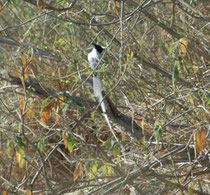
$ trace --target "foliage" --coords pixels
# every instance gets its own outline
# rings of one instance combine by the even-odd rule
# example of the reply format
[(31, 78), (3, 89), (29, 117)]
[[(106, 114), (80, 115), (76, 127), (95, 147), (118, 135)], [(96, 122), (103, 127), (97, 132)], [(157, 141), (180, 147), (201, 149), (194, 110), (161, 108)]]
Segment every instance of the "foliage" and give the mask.
[[(209, 63), (208, 46), (209, 34), (207, 1), (189, 0), (150, 1), (144, 0), (99, 1), (31, 0), (16, 1), (2, 0), (0, 4), (0, 156), (0, 194), (89, 194), (143, 194), (206, 193), (210, 193), (208, 184), (209, 176), (209, 106), (210, 102), (209, 81)], [(103, 81), (105, 98), (112, 114), (108, 114), (119, 143), (113, 136), (94, 98), (91, 79), (92, 73), (87, 60), (87, 56), (93, 42), (106, 47), (100, 72)]]

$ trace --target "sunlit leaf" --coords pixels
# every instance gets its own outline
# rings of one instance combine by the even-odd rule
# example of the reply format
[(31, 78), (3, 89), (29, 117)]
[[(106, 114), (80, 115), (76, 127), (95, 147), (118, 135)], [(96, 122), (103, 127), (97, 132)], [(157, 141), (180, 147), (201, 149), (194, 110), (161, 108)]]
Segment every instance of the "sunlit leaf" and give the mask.
[(187, 53), (187, 49), (189, 40), (185, 38), (179, 40), (180, 47), (184, 55), (188, 54)]
[(32, 195), (32, 191), (30, 190), (26, 190), (26, 195)]
[(66, 148), (68, 149), (70, 153), (72, 153), (74, 148), (75, 141), (71, 136), (71, 135), (67, 133), (68, 134), (63, 134), (63, 139), (65, 147)]
[(113, 153), (115, 157), (119, 156), (120, 154), (120, 148), (119, 144), (116, 144), (113, 149)]
[(78, 178), (79, 176), (83, 174), (82, 165), (80, 161), (74, 171), (74, 183)]
[(112, 175), (111, 174), (112, 169), (111, 165), (104, 164), (103, 170), (105, 175), (108, 176)]
[(91, 119), (94, 120), (95, 118), (95, 112), (91, 112)]
[(174, 52), (175, 46), (178, 44), (176, 43), (172, 43), (174, 44), (170, 45), (169, 49), (169, 53), (170, 55)]
[(20, 168), (24, 168), (23, 167), (25, 163), (25, 157), (24, 159), (25, 155), (25, 153), (24, 155), (21, 151), (21, 153), (16, 150), (16, 158)]
[(206, 132), (202, 129), (203, 130), (199, 130), (196, 134), (196, 147), (198, 151), (199, 152), (203, 152), (206, 142)]
[(93, 166), (92, 168), (92, 172), (95, 174), (97, 172), (99, 164), (98, 163), (97, 161)]
[(8, 193), (5, 189), (3, 192), (3, 195), (8, 195)]

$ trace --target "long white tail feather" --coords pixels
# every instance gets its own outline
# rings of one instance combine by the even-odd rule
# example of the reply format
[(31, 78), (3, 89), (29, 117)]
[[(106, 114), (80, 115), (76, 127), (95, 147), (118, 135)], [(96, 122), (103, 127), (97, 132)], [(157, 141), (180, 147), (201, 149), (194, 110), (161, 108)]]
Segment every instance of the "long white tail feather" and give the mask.
[(103, 111), (103, 114), (109, 127), (111, 131), (111, 132), (118, 143), (119, 143), (119, 141), (114, 132), (112, 128), (111, 124), (107, 115), (106, 112), (105, 102), (103, 101), (102, 88), (102, 83), (100, 79), (100, 76), (98, 75), (93, 75), (93, 88), (95, 96), (97, 97), (100, 102), (102, 111)]
[(103, 86), (102, 88), (102, 83), (100, 79), (100, 76), (98, 75), (93, 75), (93, 88), (95, 96), (96, 96), (101, 104), (101, 107), (104, 114), (106, 111), (106, 109), (105, 104), (103, 100), (102, 90)]

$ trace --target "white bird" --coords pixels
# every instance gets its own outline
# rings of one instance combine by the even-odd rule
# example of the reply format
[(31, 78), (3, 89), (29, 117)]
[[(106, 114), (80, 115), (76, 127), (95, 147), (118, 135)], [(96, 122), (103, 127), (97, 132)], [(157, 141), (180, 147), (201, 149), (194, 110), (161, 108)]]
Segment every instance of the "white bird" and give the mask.
[[(93, 75), (93, 88), (95, 96), (97, 97), (101, 105), (101, 108), (103, 112), (103, 114), (112, 133), (118, 143), (119, 143), (118, 139), (115, 134), (113, 130), (107, 115), (106, 112), (106, 108), (105, 103), (103, 99), (102, 89), (103, 89), (102, 83), (100, 78), (100, 74), (95, 72)], [(92, 44), (94, 45), (94, 47), (90, 53), (88, 55), (88, 60), (90, 64), (91, 69), (94, 71), (98, 69), (100, 69), (100, 64), (102, 55), (100, 54), (102, 53), (104, 49), (100, 46), (96, 44)]]
[[(92, 50), (88, 55), (88, 60), (90, 64), (91, 69), (94, 71), (97, 69), (100, 69), (100, 66), (99, 66), (101, 59), (101, 53), (102, 53), (104, 49), (101, 46), (94, 44), (94, 48)], [(102, 92), (103, 88), (99, 73), (94, 73), (93, 76), (93, 88), (95, 96), (97, 97), (101, 104), (101, 107), (104, 114), (106, 111), (105, 102), (104, 104)]]

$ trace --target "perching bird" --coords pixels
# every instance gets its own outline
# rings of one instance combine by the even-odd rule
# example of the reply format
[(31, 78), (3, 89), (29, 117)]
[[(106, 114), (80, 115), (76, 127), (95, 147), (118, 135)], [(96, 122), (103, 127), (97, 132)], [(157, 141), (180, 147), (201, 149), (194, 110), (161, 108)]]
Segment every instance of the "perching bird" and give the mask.
[[(101, 54), (102, 53), (104, 49), (101, 46), (94, 44), (93, 43), (94, 47), (90, 53), (88, 55), (88, 60), (90, 64), (91, 69), (94, 71), (97, 69), (100, 69)], [(103, 88), (102, 85), (100, 77), (100, 74), (95, 72), (93, 75), (93, 88), (95, 96), (97, 97), (101, 104), (101, 107), (104, 114), (106, 111), (106, 109), (104, 101), (101, 100), (103, 100), (102, 89)]]
[[(113, 130), (107, 115), (106, 112), (106, 108), (105, 103), (103, 99), (102, 88), (103, 88), (102, 83), (100, 77), (100, 73), (94, 72), (93, 77), (93, 88), (95, 96), (97, 97), (101, 105), (101, 108), (103, 112), (103, 114), (112, 133), (118, 143), (119, 143), (118, 139), (115, 134)], [(88, 60), (90, 64), (91, 69), (94, 71), (98, 69), (100, 69), (100, 64), (102, 55), (101, 55), (104, 49), (100, 46), (96, 44), (92, 44), (94, 45), (94, 47), (90, 53), (88, 55)]]

